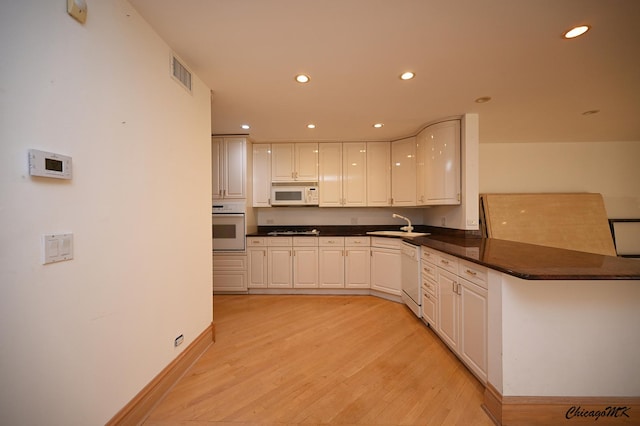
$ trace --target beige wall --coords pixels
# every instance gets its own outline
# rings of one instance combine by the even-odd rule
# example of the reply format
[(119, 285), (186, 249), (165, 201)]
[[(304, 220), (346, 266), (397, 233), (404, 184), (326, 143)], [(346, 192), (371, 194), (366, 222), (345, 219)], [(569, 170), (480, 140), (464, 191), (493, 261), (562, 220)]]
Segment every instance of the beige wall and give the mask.
[[(0, 423), (18, 425), (103, 425), (211, 323), (210, 154), (210, 90), (194, 75), (194, 94), (189, 94), (169, 76), (170, 49), (125, 0), (88, 2), (88, 20), (83, 26), (67, 15), (64, 1), (34, 0), (2, 3), (0, 17), (0, 304)], [(55, 152), (73, 157), (73, 181), (29, 177), (26, 152), (31, 148)], [(76, 256), (72, 261), (41, 265), (42, 234), (73, 232)], [(184, 333), (184, 345), (174, 349), (173, 338)]]
[(514, 144), (488, 143), (480, 143), (480, 158), (479, 177), (480, 193), (501, 192), (591, 192), (603, 194), (608, 218), (640, 218), (640, 142), (595, 142), (593, 143), (518, 143)]

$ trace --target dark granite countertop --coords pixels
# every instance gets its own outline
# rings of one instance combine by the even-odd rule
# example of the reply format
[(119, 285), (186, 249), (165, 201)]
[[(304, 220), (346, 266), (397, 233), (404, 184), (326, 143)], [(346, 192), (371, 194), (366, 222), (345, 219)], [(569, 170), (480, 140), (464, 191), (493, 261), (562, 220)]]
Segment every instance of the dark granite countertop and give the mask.
[[(474, 233), (421, 226), (416, 226), (415, 232), (431, 232), (430, 236), (410, 238), (406, 240), (503, 272), (516, 277), (528, 280), (640, 280), (640, 259), (632, 259), (601, 255), (497, 239), (483, 238)], [(258, 232), (248, 236), (267, 236), (272, 230), (288, 229), (305, 230), (318, 229), (321, 236), (360, 236), (375, 230), (399, 230), (398, 226), (296, 226), (281, 227), (268, 226), (259, 227)]]
[(640, 280), (640, 259), (633, 259), (602, 255), (517, 242), (486, 238), (462, 238), (434, 235), (414, 238), (412, 242), (429, 247), (516, 277), (529, 280)]

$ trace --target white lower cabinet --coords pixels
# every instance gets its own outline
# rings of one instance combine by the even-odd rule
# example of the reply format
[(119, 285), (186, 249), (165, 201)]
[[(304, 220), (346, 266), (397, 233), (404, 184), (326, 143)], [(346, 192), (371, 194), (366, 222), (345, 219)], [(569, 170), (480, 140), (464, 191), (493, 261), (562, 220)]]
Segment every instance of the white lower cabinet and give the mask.
[(437, 276), (437, 325), (434, 329), (441, 338), (482, 382), (487, 382), (487, 315), (488, 311), (487, 302), (487, 270), (482, 266), (465, 261), (446, 254), (437, 252), (438, 259)]
[(318, 237), (293, 237), (293, 288), (318, 288)]
[(228, 254), (213, 254), (213, 292), (247, 292), (247, 257), (245, 253), (239, 254), (232, 253)]
[(369, 237), (319, 237), (319, 288), (328, 288), (368, 289), (370, 285), (370, 266), (371, 258)]
[(318, 288), (318, 246), (317, 237), (267, 237), (267, 288)]
[(474, 371), (482, 381), (486, 382), (487, 378), (487, 337), (487, 312), (488, 310), (487, 301), (488, 290), (461, 278), (459, 283), (460, 299), (461, 306), (460, 313), (460, 335), (458, 352), (465, 364)]
[(267, 288), (268, 282), (268, 278), (267, 274), (268, 270), (267, 265), (267, 237), (249, 237), (247, 240), (247, 262), (248, 288)]
[(378, 237), (371, 237), (371, 289), (376, 290), (401, 297), (401, 239)]
[(320, 237), (319, 240), (319, 288), (345, 288), (345, 258), (344, 237)]
[(365, 289), (370, 288), (370, 268), (371, 258), (370, 237), (345, 237), (345, 258), (344, 265), (345, 287), (355, 289)]
[(292, 254), (292, 237), (267, 237), (267, 287), (272, 288), (293, 288), (293, 271), (292, 267), (293, 263)]
[(437, 327), (438, 333), (442, 339), (455, 353), (458, 347), (458, 328), (460, 304), (459, 298), (456, 289), (457, 284), (455, 275), (440, 269), (438, 281), (438, 323)]

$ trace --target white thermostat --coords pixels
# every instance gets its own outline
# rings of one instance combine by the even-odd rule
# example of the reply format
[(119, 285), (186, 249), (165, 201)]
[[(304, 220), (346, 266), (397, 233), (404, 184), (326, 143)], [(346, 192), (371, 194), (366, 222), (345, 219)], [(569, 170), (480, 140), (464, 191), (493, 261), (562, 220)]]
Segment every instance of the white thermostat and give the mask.
[(72, 158), (68, 156), (31, 149), (29, 151), (29, 172), (31, 176), (37, 176), (61, 179), (72, 179)]

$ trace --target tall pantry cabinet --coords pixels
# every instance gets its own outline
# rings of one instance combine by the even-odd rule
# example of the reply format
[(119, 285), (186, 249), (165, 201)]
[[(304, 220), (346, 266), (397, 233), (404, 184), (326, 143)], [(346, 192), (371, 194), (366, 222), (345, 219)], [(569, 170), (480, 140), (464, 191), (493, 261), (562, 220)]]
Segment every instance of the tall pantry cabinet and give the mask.
[[(212, 163), (212, 200), (214, 205), (226, 201), (231, 201), (235, 203), (245, 203), (247, 196), (247, 140), (243, 137), (212, 137), (211, 143)], [(247, 290), (247, 257), (245, 253), (214, 252), (213, 257), (213, 292), (241, 292)]]

